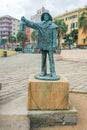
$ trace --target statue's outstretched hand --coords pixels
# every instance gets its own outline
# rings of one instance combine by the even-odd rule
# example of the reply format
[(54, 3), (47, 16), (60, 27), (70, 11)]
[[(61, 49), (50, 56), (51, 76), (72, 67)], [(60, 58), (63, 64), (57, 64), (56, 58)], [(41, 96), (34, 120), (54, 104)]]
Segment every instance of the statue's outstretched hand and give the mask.
[(25, 22), (25, 17), (23, 15), (21, 18), (21, 21)]

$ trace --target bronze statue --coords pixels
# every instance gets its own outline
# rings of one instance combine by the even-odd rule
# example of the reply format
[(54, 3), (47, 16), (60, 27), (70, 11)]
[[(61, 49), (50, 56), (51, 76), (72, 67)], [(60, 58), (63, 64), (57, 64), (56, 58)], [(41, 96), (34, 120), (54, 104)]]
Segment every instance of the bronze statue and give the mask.
[[(21, 18), (22, 22), (25, 22), (23, 23), (27, 25), (25, 26), (28, 26), (37, 30), (38, 30), (37, 43), (37, 48), (39, 48), (41, 50), (42, 54), (42, 61), (41, 74), (35, 75), (35, 78), (49, 80), (56, 80), (60, 78), (58, 75), (56, 75), (54, 62), (53, 53), (56, 48), (56, 35), (57, 25), (53, 23), (52, 22), (52, 16), (47, 12), (46, 12), (42, 14), (41, 17), (41, 22), (38, 23), (34, 22), (28, 20), (24, 17)], [(46, 63), (47, 55), (48, 54), (50, 66), (50, 74), (47, 74), (47, 67)]]

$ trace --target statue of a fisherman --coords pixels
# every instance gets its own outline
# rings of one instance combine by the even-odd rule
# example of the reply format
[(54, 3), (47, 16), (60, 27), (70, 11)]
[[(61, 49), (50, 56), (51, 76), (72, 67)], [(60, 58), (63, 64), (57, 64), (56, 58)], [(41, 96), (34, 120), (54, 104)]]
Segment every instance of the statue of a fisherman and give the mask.
[[(54, 62), (53, 53), (56, 48), (56, 35), (57, 25), (53, 23), (52, 22), (52, 16), (47, 12), (46, 12), (42, 14), (41, 17), (41, 22), (38, 23), (34, 22), (28, 20), (24, 17), (21, 18), (21, 21), (25, 23), (25, 25), (35, 29), (38, 30), (37, 43), (37, 48), (41, 50), (42, 56), (42, 63), (41, 70), (41, 74), (35, 75), (35, 78), (47, 80), (56, 80), (60, 78), (58, 75), (56, 75)], [(48, 54), (50, 66), (50, 74), (47, 74), (47, 65), (46, 61), (47, 57), (47, 53)]]

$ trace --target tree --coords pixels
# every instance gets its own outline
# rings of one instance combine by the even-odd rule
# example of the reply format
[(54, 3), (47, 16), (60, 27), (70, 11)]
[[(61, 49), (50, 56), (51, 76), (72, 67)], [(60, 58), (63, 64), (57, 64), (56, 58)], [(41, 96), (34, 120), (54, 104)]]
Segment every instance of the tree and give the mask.
[(85, 33), (86, 35), (87, 31), (87, 7), (86, 7), (83, 12), (79, 18), (78, 22), (79, 28), (83, 29), (83, 33)]
[(16, 41), (16, 37), (12, 35), (9, 35), (8, 39), (9, 43), (15, 43)]
[(24, 53), (25, 43), (27, 39), (27, 36), (25, 32), (23, 31), (19, 31), (17, 34), (17, 38), (18, 42), (21, 42), (22, 44), (22, 48)]
[(62, 38), (65, 40), (65, 44), (63, 45), (68, 45), (69, 49), (71, 49), (72, 39), (70, 38), (71, 34), (64, 34), (66, 35)]
[(37, 30), (33, 30), (31, 34), (31, 38), (33, 42), (34, 41), (35, 42), (37, 38)]
[(12, 35), (9, 35), (8, 39), (9, 43), (11, 43), (12, 44), (12, 48), (13, 48), (13, 43), (16, 43), (16, 37)]
[(2, 43), (5, 50), (5, 44), (7, 43), (7, 39), (3, 38), (1, 38), (1, 45)]
[(58, 20), (59, 19), (55, 19), (54, 22), (58, 27), (57, 31), (58, 45), (58, 53), (60, 53), (61, 52), (60, 39), (62, 37), (66, 34), (67, 30), (68, 29), (66, 24), (65, 23), (62, 19)]
[(72, 41), (72, 43), (77, 43), (78, 37), (78, 29), (74, 29), (71, 33)]
[(70, 50), (71, 48), (71, 44), (77, 43), (78, 37), (78, 29), (74, 29), (70, 34), (66, 34), (63, 38), (65, 41), (66, 45), (70, 46), (69, 47)]

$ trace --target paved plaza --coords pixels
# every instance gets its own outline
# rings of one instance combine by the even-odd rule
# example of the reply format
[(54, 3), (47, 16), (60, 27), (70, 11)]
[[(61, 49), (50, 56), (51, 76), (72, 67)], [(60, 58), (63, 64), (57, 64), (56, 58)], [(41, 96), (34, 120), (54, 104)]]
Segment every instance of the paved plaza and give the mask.
[[(20, 53), (13, 56), (9, 57), (0, 58), (0, 82), (1, 86), (0, 95), (0, 103), (3, 103), (8, 102), (13, 99), (17, 99), (15, 98), (22, 96), (26, 93), (27, 93), (28, 80), (30, 75), (33, 74), (37, 73), (41, 71), (41, 54), (26, 54)], [(69, 61), (65, 61), (61, 60), (57, 61), (55, 60), (56, 73), (60, 75), (64, 75), (68, 80), (70, 84), (70, 91), (74, 92), (78, 92), (87, 93), (87, 64), (86, 62), (82, 62), (78, 61), (79, 62)], [(56, 57), (57, 55), (57, 54), (53, 56)], [(49, 64), (48, 62), (48, 66), (49, 68)]]

